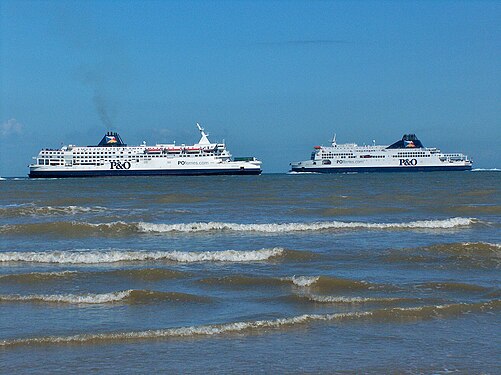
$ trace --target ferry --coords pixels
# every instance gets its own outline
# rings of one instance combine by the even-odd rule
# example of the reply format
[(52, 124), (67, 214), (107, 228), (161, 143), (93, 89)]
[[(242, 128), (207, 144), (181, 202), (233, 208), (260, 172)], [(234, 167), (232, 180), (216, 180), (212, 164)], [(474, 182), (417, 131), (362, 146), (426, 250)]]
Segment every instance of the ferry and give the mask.
[(424, 147), (415, 134), (405, 134), (402, 139), (390, 145), (376, 145), (374, 140), (372, 145), (362, 146), (352, 143), (338, 144), (334, 135), (331, 146), (315, 146), (309, 160), (290, 163), (292, 172), (335, 173), (370, 172), (406, 172), (439, 171), (460, 171), (471, 170), (473, 161), (461, 153), (443, 153), (437, 148)]
[(197, 127), (201, 134), (200, 142), (192, 145), (180, 144), (157, 144), (149, 147), (145, 142), (138, 146), (127, 146), (117, 132), (107, 132), (97, 146), (78, 146), (72, 145), (64, 146), (59, 149), (42, 149), (29, 167), (29, 178), (91, 177), (102, 176), (143, 176), (166, 175), (258, 175), (262, 172), (261, 167), (261, 162), (254, 157), (233, 157), (226, 147), (225, 143), (211, 143), (203, 128), (197, 122)]

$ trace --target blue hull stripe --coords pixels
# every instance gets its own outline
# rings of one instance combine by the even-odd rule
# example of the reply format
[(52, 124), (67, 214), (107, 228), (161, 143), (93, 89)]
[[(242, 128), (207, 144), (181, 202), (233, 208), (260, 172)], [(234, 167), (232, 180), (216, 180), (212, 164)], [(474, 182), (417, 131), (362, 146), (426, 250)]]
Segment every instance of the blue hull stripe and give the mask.
[(193, 175), (259, 175), (262, 171), (259, 169), (245, 169), (241, 170), (215, 169), (208, 169), (188, 170), (111, 170), (89, 171), (31, 171), (28, 176), (31, 178), (56, 178), (79, 177), (91, 177), (114, 176), (153, 176), (176, 175), (180, 176)]
[(421, 166), (419, 167), (360, 167), (326, 168), (292, 168), (292, 172), (304, 172), (327, 173), (349, 173), (356, 172), (360, 173), (377, 172), (417, 172), (440, 171), (462, 171), (471, 170), (471, 166), (447, 166), (449, 167), (441, 166)]

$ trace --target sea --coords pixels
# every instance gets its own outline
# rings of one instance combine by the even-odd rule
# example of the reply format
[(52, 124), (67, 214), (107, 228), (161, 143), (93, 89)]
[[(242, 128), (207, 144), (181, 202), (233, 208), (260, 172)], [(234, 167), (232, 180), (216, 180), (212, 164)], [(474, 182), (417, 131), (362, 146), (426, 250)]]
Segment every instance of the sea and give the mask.
[(0, 191), (0, 374), (132, 373), (257, 374), (501, 374), (501, 172), (490, 171), (383, 174), (265, 174), (258, 176), (136, 177), (73, 179), (1, 179)]

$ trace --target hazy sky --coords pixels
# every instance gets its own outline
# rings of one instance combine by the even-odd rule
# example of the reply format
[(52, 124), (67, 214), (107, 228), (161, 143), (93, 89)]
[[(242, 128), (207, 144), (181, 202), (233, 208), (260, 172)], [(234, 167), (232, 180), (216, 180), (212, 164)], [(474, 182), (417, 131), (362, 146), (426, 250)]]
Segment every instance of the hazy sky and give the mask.
[(407, 132), (416, 133), (425, 146), (434, 146), (449, 152), (458, 151), (470, 154), (478, 168), (501, 168), (501, 2), (461, 1), (276, 1), (40, 1), (0, 0), (0, 176), (24, 176), (29, 172), (27, 166), (42, 147), (59, 147), (63, 144), (96, 145), (106, 130), (118, 130), (127, 144), (166, 142), (192, 143), (200, 138), (194, 123), (199, 122), (209, 131), (211, 141), (224, 141), (235, 156), (252, 155), (262, 159), (264, 172), (287, 172), (290, 162), (308, 158), (313, 145), (328, 144), (334, 132), (339, 142), (391, 144)]

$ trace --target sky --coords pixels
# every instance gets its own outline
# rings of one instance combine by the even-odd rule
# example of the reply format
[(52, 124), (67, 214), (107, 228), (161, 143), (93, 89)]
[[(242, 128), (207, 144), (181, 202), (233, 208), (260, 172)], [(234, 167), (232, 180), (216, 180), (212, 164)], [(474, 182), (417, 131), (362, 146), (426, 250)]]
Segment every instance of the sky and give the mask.
[(263, 161), (263, 172), (287, 172), (290, 162), (308, 159), (313, 145), (328, 145), (335, 132), (338, 143), (391, 144), (405, 133), (416, 133), (425, 146), (437, 147), (446, 152), (464, 152), (473, 159), (475, 168), (501, 168), (501, 1), (92, 1), (42, 1), (0, 0), (0, 177), (27, 176), (29, 163), (42, 147), (57, 148), (63, 144), (96, 145), (107, 130), (118, 131), (128, 145), (178, 142), (189, 144), (200, 140), (196, 122), (205, 127), (211, 141), (224, 141), (234, 156), (255, 156)]

